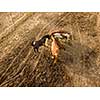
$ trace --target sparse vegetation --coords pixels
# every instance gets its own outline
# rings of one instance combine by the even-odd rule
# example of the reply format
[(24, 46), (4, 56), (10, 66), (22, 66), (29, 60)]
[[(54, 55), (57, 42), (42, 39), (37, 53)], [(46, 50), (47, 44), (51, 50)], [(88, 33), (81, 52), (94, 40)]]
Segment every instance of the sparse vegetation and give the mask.
[[(79, 13), (75, 12), (65, 12), (49, 13), (51, 12), (43, 13), (36, 13), (38, 12), (30, 13), (24, 13), (26, 12), (21, 13), (15, 12), (17, 13), (8, 12), (10, 13), (0, 13), (0, 86), (33, 86), (87, 86), (100, 86), (100, 13), (94, 12)], [(62, 42), (65, 47), (65, 52), (64, 50), (60, 50), (60, 52), (57, 63), (54, 65), (52, 65), (53, 59), (52, 61), (51, 55), (50, 48), (43, 47), (39, 48), (39, 53), (34, 53), (34, 51), (31, 45), (31, 43), (33, 39), (38, 40), (42, 36), (56, 30), (61, 30), (65, 30), (71, 33), (73, 37), (72, 42), (71, 40), (72, 45), (69, 45), (66, 41), (62, 41)], [(52, 44), (50, 40), (48, 44)]]

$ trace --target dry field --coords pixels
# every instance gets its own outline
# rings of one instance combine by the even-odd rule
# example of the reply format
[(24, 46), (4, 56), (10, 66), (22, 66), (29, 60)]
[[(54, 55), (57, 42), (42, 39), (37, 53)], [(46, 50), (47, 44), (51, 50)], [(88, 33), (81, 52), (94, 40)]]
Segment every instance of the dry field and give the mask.
[[(62, 12), (52, 13), (41, 13), (37, 12), (31, 13), (27, 13), (23, 12), (23, 13), (18, 12), (14, 13), (10, 12), (9, 13), (3, 12), (5, 13), (0, 13), (0, 86), (3, 87), (17, 87), (21, 86), (26, 87), (39, 86), (43, 87), (44, 86), (49, 87), (62, 86), (60, 87), (73, 86), (100, 86), (100, 13), (94, 12), (96, 13), (78, 13), (66, 12), (60, 13)], [(52, 64), (53, 60), (51, 58), (50, 48), (43, 47), (39, 49), (40, 53), (34, 53), (33, 49), (31, 45), (32, 40), (37, 40), (42, 36), (56, 30), (62, 30), (60, 29), (70, 32), (73, 36), (72, 45), (70, 45), (66, 43), (64, 44), (66, 49), (65, 51), (63, 50), (60, 51), (59, 59), (55, 65)]]

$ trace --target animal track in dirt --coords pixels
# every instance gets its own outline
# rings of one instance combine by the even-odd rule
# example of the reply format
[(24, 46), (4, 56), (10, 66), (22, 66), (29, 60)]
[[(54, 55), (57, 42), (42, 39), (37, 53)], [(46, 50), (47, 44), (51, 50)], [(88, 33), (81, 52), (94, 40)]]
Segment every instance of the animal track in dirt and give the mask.
[[(1, 31), (0, 38), (0, 86), (31, 86), (45, 86), (49, 87), (53, 86), (100, 86), (100, 53), (100, 38), (99, 31), (100, 33), (99, 26), (99, 13), (75, 13), (70, 12), (46, 13), (13, 13), (8, 12), (10, 13), (1, 13), (0, 16), (0, 27), (1, 25), (0, 33)], [(63, 43), (65, 47), (65, 52), (64, 50), (60, 50), (60, 52), (57, 63), (53, 66), (53, 61), (51, 57), (50, 48), (42, 47), (39, 50), (40, 53), (34, 53), (31, 43), (33, 39), (38, 40), (42, 36), (56, 30), (61, 30), (65, 30), (73, 34), (72, 46), (66, 43)], [(48, 45), (51, 45), (51, 41), (49, 41)]]

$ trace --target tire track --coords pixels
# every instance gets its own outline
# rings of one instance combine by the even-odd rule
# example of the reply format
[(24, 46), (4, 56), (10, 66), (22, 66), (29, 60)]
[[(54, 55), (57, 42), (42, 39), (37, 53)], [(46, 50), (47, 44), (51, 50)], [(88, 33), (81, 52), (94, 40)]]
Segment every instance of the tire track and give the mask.
[[(11, 49), (9, 51), (7, 51), (7, 53), (4, 52), (4, 54), (3, 53), (1, 54), (1, 58), (0, 59), (3, 58), (5, 55), (13, 50), (13, 48), (17, 48), (18, 45), (22, 42), (24, 41), (24, 35), (21, 37), (21, 40), (23, 38), (23, 41), (22, 40), (21, 41), (20, 40), (15, 40), (13, 38), (15, 38), (13, 37), (13, 34), (10, 35), (9, 41), (6, 40), (7, 43), (3, 43), (3, 45), (4, 47), (2, 47), (2, 49), (6, 46), (6, 50), (8, 45), (7, 45), (7, 43), (9, 43), (10, 40), (12, 40), (13, 39), (14, 42), (13, 46), (10, 44)], [(3, 49), (2, 51), (4, 51)], [(27, 38), (28, 41), (28, 38)], [(15, 42), (15, 41), (17, 41)], [(4, 45), (4, 44), (6, 44)], [(9, 49), (9, 47), (8, 48)], [(30, 34), (31, 35), (31, 34)], [(31, 37), (31, 36), (30, 36)], [(12, 39), (11, 39), (12, 38)]]
[[(24, 49), (24, 48), (19, 52), (18, 56), (15, 57), (9, 67), (13, 65), (13, 63), (21, 53)], [(18, 46), (19, 46), (19, 44), (15, 45)], [(31, 35), (30, 37), (32, 37)], [(25, 45), (27, 45), (26, 43)]]
[(25, 66), (23, 66), (23, 69), (22, 66), (24, 63), (25, 65), (25, 63), (28, 59), (31, 53), (32, 49), (31, 47), (29, 50), (29, 51), (24, 59), (20, 64), (18, 67), (16, 74), (15, 72), (14, 75), (11, 76), (10, 79), (7, 80), (3, 82), (2, 83), (0, 86), (3, 86), (8, 83), (12, 81), (21, 75), (25, 68)]
[(16, 55), (20, 56), (18, 54), (23, 47), (23, 45), (27, 43), (27, 41), (24, 41), (26, 42), (21, 44), (21, 46), (19, 43), (18, 47), (13, 49), (13, 52), (10, 53), (2, 59), (1, 59), (0, 63), (1, 67), (0, 65), (0, 70), (4, 72), (1, 73), (0, 71), (0, 78), (2, 74), (5, 73), (5, 72), (8, 67), (12, 62), (16, 56)]
[[(31, 59), (29, 57), (31, 53), (32, 49), (30, 49), (27, 55), (23, 61), (19, 66), (19, 69), (15, 75), (14, 75), (12, 79), (10, 77), (11, 80), (8, 80), (8, 82), (14, 79), (17, 77), (19, 76), (17, 75), (21, 75), (17, 73), (20, 72), (21, 68), (22, 70), (21, 65), (22, 67), (24, 63), (29, 59)], [(54, 24), (56, 19), (53, 19), (50, 23), (46, 24), (40, 31), (40, 33), (36, 38), (38, 39), (42, 32), (43, 31), (45, 31), (43, 30), (51, 24)], [(34, 69), (35, 70), (39, 62), (40, 57), (41, 59), (42, 50), (41, 53), (37, 59), (37, 63), (36, 61)], [(18, 58), (16, 57), (12, 63), (10, 64), (9, 68), (13, 65), (14, 61)], [(59, 25), (60, 21), (59, 22), (55, 24), (56, 25), (52, 27), (57, 27), (55, 26)], [(58, 20), (64, 19), (64, 17), (63, 17)], [(4, 83), (6, 84), (6, 80)], [(51, 22), (55, 21), (54, 22), (54, 23)], [(3, 84), (0, 85), (3, 86)], [(25, 69), (25, 68), (24, 67), (24, 69)]]
[[(23, 49), (19, 52), (18, 56), (16, 56), (10, 65), (7, 69), (5, 73), (8, 72), (8, 71), (13, 64), (14, 62), (21, 53), (25, 48)], [(4, 73), (3, 76), (5, 75)], [(26, 44), (26, 46), (27, 46), (27, 45)], [(1, 78), (2, 78), (2, 77), (1, 76)]]
[[(12, 62), (6, 71), (5, 74), (3, 74), (3, 77), (6, 73), (7, 71), (8, 73), (9, 68), (13, 65), (14, 61), (16, 60), (18, 56), (12, 61)], [(44, 29), (45, 29), (46, 26), (47, 27), (51, 22), (52, 24), (52, 20), (48, 25), (46, 24), (45, 27), (43, 27), (42, 31), (40, 31), (41, 33), (36, 37), (39, 37)], [(22, 63), (20, 66), (22, 66), (24, 64)], [(41, 55), (40, 54), (39, 59), (40, 59)], [(39, 63), (37, 62), (35, 66)], [(20, 56), (21, 51), (19, 54)], [(30, 50), (29, 52), (31, 52)], [(1, 78), (2, 80), (2, 77)], [(2, 85), (2, 84), (1, 83), (1, 85)], [(39, 61), (39, 60), (38, 60), (38, 61)]]
[(18, 27), (21, 23), (22, 25), (22, 21), (23, 23), (27, 18), (31, 16), (33, 14), (26, 14), (24, 15), (20, 18), (13, 24), (4, 30), (0, 35), (0, 41), (1, 39), (0, 44), (3, 42), (4, 42), (5, 39), (9, 37), (7, 36), (11, 36), (10, 35), (15, 29), (15, 27)]
[[(13, 60), (10, 65), (8, 66), (8, 68), (5, 70), (5, 72), (1, 75), (0, 80), (2, 80), (3, 79), (3, 80), (5, 79), (4, 77), (5, 77), (6, 74), (7, 74), (7, 72), (9, 72), (10, 69), (12, 68), (13, 63), (15, 62), (18, 57), (22, 54), (23, 50), (25, 50), (25, 48), (27, 48), (28, 45), (29, 43), (29, 41), (27, 42), (26, 45), (23, 47), (23, 49), (22, 48), (18, 55)], [(1, 84), (1, 81), (0, 81)], [(3, 78), (4, 78), (4, 79)]]
[[(38, 65), (39, 62), (42, 54), (43, 49), (42, 49), (40, 54), (38, 58), (37, 57), (37, 62), (35, 63), (32, 73), (31, 71), (31, 75), (35, 70)], [(59, 21), (54, 25), (53, 26), (54, 28), (61, 23), (61, 19), (62, 20), (66, 17), (66, 13), (65, 16), (60, 17)], [(53, 20), (49, 23), (47, 25), (46, 24), (44, 28), (43, 26), (43, 28), (40, 32), (41, 34), (43, 30), (55, 20), (57, 19), (55, 19)], [(33, 76), (31, 80), (34, 78)], [(51, 30), (49, 32), (53, 29), (52, 27)], [(55, 23), (54, 21), (53, 25)]]

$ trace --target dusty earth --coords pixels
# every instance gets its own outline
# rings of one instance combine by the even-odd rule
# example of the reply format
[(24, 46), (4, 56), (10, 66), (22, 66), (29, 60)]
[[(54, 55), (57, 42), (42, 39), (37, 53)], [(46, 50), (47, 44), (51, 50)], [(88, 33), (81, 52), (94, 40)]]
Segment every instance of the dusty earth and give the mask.
[[(37, 12), (31, 13), (22, 12), (24, 13), (16, 12), (17, 13), (8, 12), (10, 13), (3, 12), (5, 13), (0, 13), (0, 86), (3, 87), (5, 86), (10, 87), (10, 86), (15, 87), (24, 86), (22, 87), (28, 86), (32, 87), (33, 86), (43, 86), (50, 87), (59, 86), (63, 87), (70, 86), (100, 86), (100, 12), (88, 13), (83, 12), (85, 13), (62, 12), (52, 13), (48, 12), (42, 13)], [(72, 45), (70, 45), (67, 43), (63, 42), (66, 49), (64, 52), (64, 50), (60, 50), (60, 51), (59, 57), (57, 62), (54, 66), (53, 64), (53, 60), (51, 59), (51, 55), (50, 48), (42, 47), (39, 50), (40, 53), (34, 53), (33, 49), (31, 45), (32, 40), (38, 40), (42, 36), (56, 30), (65, 30), (71, 33), (73, 37), (73, 40), (71, 41)], [(51, 41), (47, 44), (51, 45)]]

